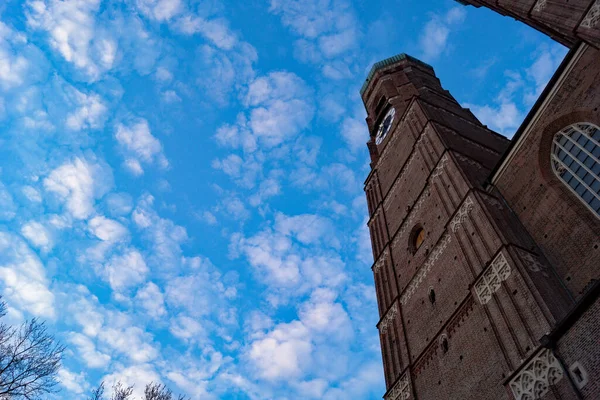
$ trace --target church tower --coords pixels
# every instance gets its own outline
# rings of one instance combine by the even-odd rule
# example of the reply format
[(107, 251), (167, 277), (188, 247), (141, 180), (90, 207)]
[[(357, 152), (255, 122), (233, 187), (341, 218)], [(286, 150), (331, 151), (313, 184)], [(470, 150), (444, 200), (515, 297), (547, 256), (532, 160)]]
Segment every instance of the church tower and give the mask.
[(360, 91), (367, 113), (371, 170), (365, 184), (369, 213), (369, 227), (374, 258), (373, 269), (380, 319), (378, 323), (387, 391), (383, 398), (390, 400), (417, 398), (421, 400), (460, 399), (508, 399), (510, 391), (527, 390), (527, 383), (512, 374), (527, 360), (546, 359), (545, 389), (564, 375), (549, 350), (540, 348), (539, 339), (566, 314), (573, 301), (533, 240), (501, 197), (484, 188), (487, 179), (510, 143), (507, 139), (483, 126), (469, 110), (461, 107), (448, 91), (443, 89), (432, 67), (406, 54), (401, 54), (374, 64)]

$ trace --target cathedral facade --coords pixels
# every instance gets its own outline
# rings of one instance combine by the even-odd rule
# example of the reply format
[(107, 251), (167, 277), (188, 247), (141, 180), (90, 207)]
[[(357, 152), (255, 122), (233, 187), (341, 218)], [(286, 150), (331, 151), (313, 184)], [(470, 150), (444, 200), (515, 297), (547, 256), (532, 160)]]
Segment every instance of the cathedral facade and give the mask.
[(462, 0), (463, 5), (484, 6), (522, 21), (569, 47), (570, 51), (511, 141), (487, 128), (467, 109), (463, 108), (441, 84), (432, 67), (403, 53), (374, 64), (360, 92), (367, 111), (371, 171), (365, 182), (374, 261), (373, 269), (380, 319), (378, 323), (387, 389), (384, 400), (600, 399), (600, 133), (600, 0)]

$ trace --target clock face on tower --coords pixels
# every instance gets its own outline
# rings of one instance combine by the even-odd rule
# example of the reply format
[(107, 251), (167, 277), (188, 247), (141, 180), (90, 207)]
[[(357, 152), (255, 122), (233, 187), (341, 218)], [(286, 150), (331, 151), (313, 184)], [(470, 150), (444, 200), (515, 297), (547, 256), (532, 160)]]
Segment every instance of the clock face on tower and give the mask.
[(391, 127), (394, 120), (395, 110), (392, 106), (388, 111), (379, 126), (376, 137), (376, 143), (377, 145), (381, 144), (384, 139), (389, 131)]

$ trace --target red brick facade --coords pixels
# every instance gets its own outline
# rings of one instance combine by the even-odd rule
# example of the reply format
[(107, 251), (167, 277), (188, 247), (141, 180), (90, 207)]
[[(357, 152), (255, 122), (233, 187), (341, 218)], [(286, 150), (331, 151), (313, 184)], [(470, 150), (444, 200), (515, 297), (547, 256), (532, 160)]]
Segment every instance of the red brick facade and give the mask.
[[(600, 52), (583, 42), (577, 26), (567, 21), (556, 25), (549, 15), (546, 28), (561, 32), (565, 43), (577, 43), (512, 143), (483, 126), (468, 109), (463, 109), (441, 85), (431, 67), (404, 54), (376, 63), (360, 92), (369, 116), (371, 171), (365, 183), (370, 218), (369, 222), (374, 258), (373, 270), (380, 314), (379, 328), (387, 391), (384, 399), (600, 399), (600, 320), (595, 281), (600, 273), (600, 220), (552, 171), (550, 154), (554, 134), (574, 122), (588, 122), (600, 127)], [(530, 16), (533, 1), (500, 1), (503, 12)], [(585, 17), (595, 5), (571, 0), (568, 5)], [(382, 127), (391, 107), (396, 111), (386, 136)], [(568, 11), (554, 9), (556, 1), (547, 1), (547, 7), (558, 15)]]

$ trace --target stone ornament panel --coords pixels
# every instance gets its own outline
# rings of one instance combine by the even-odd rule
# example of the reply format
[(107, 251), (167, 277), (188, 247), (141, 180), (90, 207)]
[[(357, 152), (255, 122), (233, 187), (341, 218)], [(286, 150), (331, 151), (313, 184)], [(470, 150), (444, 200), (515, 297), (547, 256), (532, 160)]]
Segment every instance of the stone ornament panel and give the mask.
[(456, 232), (460, 227), (466, 220), (469, 214), (474, 206), (474, 200), (469, 195), (465, 200), (457, 213), (450, 223), (450, 225), (452, 232)]
[(440, 257), (443, 253), (446, 248), (451, 241), (451, 237), (449, 234), (445, 234), (440, 240), (437, 246), (433, 250), (431, 254), (423, 266), (419, 269), (402, 295), (400, 301), (402, 305), (405, 305), (410, 298), (416, 291), (421, 282), (422, 282), (435, 263)]
[(383, 319), (379, 325), (379, 329), (381, 334), (387, 333), (386, 332), (389, 326), (391, 326), (398, 313), (398, 308), (396, 303), (394, 303), (388, 311)]
[(479, 170), (481, 170), (483, 169), (482, 165), (478, 162), (468, 157), (466, 157), (462, 155), (459, 153), (454, 153), (454, 156), (459, 159), (459, 160), (472, 166)]
[(600, 21), (600, 0), (596, 0), (582, 21), (580, 26), (585, 28), (592, 29), (596, 27)]
[(446, 165), (448, 161), (448, 157), (447, 152), (441, 159), (431, 175), (431, 179), (435, 178), (441, 175), (444, 171)]
[(492, 298), (494, 293), (501, 287), (501, 283), (509, 277), (511, 273), (511, 269), (503, 253), (501, 251), (496, 257), (475, 284), (474, 287), (481, 304), (487, 304)]
[(536, 400), (542, 398), (548, 391), (550, 386), (555, 384), (562, 379), (564, 375), (561, 366), (558, 361), (554, 356), (551, 350), (547, 349), (541, 349), (538, 353), (509, 383), (510, 388), (516, 400)]
[(406, 400), (411, 398), (411, 389), (410, 384), (409, 373), (407, 372), (400, 378), (384, 398), (384, 400)]
[(500, 210), (504, 210), (503, 204), (502, 204), (500, 200), (494, 197), (487, 195), (483, 197), (489, 205), (490, 204)]
[(374, 264), (372, 269), (375, 274), (379, 273), (379, 272), (385, 263), (386, 258), (387, 260), (388, 253), (388, 249), (386, 248), (379, 258), (379, 260)]
[(528, 252), (521, 249), (516, 249), (520, 257), (525, 265), (529, 271), (534, 272), (541, 272), (544, 276), (548, 277), (545, 265), (542, 264), (536, 256)]
[(535, 5), (533, 11), (538, 13), (542, 11), (546, 8), (547, 2), (547, 0), (538, 0)]

